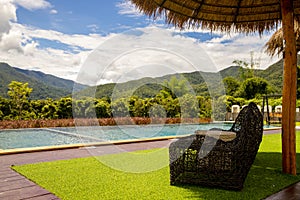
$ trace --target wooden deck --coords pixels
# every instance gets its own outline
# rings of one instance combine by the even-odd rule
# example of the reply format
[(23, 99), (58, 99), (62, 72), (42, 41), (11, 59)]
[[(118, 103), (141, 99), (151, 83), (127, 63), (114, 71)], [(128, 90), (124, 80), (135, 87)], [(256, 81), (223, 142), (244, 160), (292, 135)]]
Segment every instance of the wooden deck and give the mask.
[(48, 191), (44, 189), (12, 170), (8, 167), (1, 167), (0, 170), (0, 199), (14, 200), (17, 199), (25, 199), (46, 200), (51, 200), (60, 199)]

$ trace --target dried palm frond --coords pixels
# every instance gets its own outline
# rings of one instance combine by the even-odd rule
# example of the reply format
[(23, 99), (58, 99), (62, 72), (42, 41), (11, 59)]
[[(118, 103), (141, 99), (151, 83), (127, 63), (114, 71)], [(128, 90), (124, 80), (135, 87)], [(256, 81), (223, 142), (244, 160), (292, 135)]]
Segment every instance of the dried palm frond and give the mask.
[[(130, 0), (139, 10), (147, 15), (155, 18), (163, 16), (168, 24), (173, 24), (178, 27), (183, 28), (187, 27), (198, 28), (206, 28), (212, 30), (220, 30), (228, 33), (233, 28), (235, 31), (248, 33), (257, 31), (261, 34), (266, 31), (276, 28), (280, 22), (281, 18), (281, 10), (280, 1), (276, 0), (261, 0), (257, 1), (249, 0)], [(300, 16), (300, 0), (294, 0), (294, 15), (296, 19)]]

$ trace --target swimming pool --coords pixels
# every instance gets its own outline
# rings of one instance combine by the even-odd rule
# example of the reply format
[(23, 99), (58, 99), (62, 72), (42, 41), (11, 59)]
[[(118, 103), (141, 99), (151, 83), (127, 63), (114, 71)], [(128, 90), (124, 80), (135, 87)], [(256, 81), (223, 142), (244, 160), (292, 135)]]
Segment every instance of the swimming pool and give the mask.
[(135, 125), (113, 126), (100, 126), (78, 127), (47, 128), (31, 129), (26, 129), (0, 130), (0, 149), (5, 150), (9, 149), (26, 148), (36, 147), (53, 146), (75, 144), (83, 144), (127, 140), (131, 140), (151, 138), (156, 138), (170, 136), (175, 136), (192, 134), (197, 130), (207, 130), (214, 128), (229, 129), (233, 124), (210, 123), (212, 124), (194, 124), (150, 125)]

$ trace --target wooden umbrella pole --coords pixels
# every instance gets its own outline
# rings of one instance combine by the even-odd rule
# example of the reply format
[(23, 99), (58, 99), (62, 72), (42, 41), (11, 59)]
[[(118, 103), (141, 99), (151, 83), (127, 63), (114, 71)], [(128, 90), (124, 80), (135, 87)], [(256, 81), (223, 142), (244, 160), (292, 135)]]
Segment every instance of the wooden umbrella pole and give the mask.
[(295, 122), (296, 106), (297, 68), (296, 40), (294, 30), (293, 2), (293, 0), (281, 0), (282, 21), (283, 35), (285, 42), (285, 52), (284, 65), (283, 100), (283, 104), (282, 127), (282, 162), (283, 172), (286, 173), (296, 175), (296, 155), (295, 132)]

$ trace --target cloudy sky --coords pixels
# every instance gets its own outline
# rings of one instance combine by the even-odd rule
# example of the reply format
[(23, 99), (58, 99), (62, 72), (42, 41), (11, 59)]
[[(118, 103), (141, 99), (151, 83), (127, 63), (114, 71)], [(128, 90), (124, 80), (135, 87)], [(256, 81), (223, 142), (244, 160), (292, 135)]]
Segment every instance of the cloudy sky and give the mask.
[(5, 62), (15, 67), (40, 71), (64, 78), (84, 82), (88, 80), (91, 83), (103, 83), (128, 80), (145, 76), (158, 76), (170, 73), (200, 70), (205, 71), (216, 71), (230, 66), (234, 60), (242, 60), (250, 62), (250, 52), (253, 52), (253, 57), (257, 68), (264, 69), (279, 59), (277, 57), (271, 58), (264, 53), (264, 45), (273, 32), (266, 33), (261, 37), (255, 34), (248, 35), (232, 33), (230, 35), (218, 32), (212, 32), (208, 30), (178, 30), (169, 25), (165, 25), (163, 19), (152, 20), (138, 12), (135, 7), (125, 0), (22, 0), (0, 0), (0, 62)]

